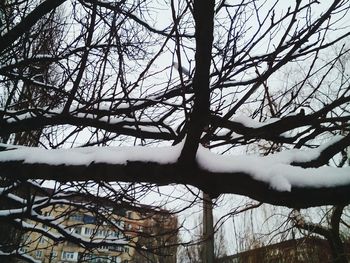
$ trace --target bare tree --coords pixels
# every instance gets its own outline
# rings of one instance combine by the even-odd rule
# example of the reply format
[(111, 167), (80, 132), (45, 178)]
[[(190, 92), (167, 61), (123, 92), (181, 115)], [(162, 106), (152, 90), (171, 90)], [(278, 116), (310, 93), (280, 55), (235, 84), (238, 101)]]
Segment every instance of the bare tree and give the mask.
[[(179, 248), (178, 253), (178, 257), (181, 262), (204, 262), (205, 260), (202, 255), (206, 245), (203, 236), (202, 220), (199, 216), (196, 221), (197, 221), (195, 230), (191, 233), (192, 235), (192, 242), (183, 245)], [(215, 232), (214, 233), (214, 253), (213, 257), (215, 263), (219, 259), (227, 255), (228, 251), (227, 250), (227, 241), (225, 233), (225, 229), (217, 220), (214, 227)]]
[(143, 226), (142, 232), (138, 232), (139, 239), (137, 243), (138, 248), (137, 253), (132, 262), (150, 262), (173, 263), (177, 263), (177, 249), (179, 242), (180, 244), (178, 233), (178, 226), (177, 217), (167, 211), (162, 210), (160, 211), (149, 211), (147, 215), (142, 218), (143, 220), (147, 217), (149, 218), (148, 223)]
[[(70, 0), (17, 1), (2, 1), (1, 10), (15, 9), (16, 18), (11, 20), (5, 11), (1, 17), (0, 56), (0, 81), (2, 106), (0, 110), (0, 136), (6, 144), (1, 144), (0, 161), (0, 174), (2, 181), (1, 198), (15, 202), (14, 210), (2, 214), (4, 219), (17, 225), (25, 219), (42, 220), (29, 211), (41, 208), (31, 197), (32, 192), (26, 192), (25, 199), (14, 191), (29, 185), (39, 191), (44, 180), (54, 180), (59, 187), (74, 187), (82, 192), (82, 197), (90, 196), (88, 190), (96, 187), (104, 190), (95, 194), (96, 199), (108, 197), (113, 200), (128, 200), (133, 202), (151, 190), (152, 186), (179, 184), (195, 186), (214, 198), (222, 194), (239, 194), (267, 203), (295, 208), (323, 205), (343, 205), (349, 203), (350, 180), (348, 167), (334, 167), (328, 162), (349, 146), (349, 76), (334, 75), (338, 61), (348, 54), (349, 26), (346, 16), (350, 6), (350, 1), (336, 1), (326, 4), (315, 1), (304, 2), (297, 0), (286, 7), (283, 1), (241, 1), (238, 5), (225, 1), (166, 1), (160, 5), (144, 0), (126, 1)], [(60, 44), (53, 50), (33, 49), (33, 45), (47, 46), (39, 31), (41, 26), (53, 23), (54, 13), (60, 5), (65, 10), (61, 15), (61, 29), (56, 40)], [(308, 68), (292, 82), (277, 80), (281, 71), (301, 64)], [(39, 141), (39, 147), (20, 147), (9, 141), (16, 134), (27, 134)], [(87, 247), (92, 245), (75, 239), (56, 226), (61, 235)], [(62, 190), (57, 190), (53, 196), (46, 194), (45, 205), (49, 205)], [(336, 44), (341, 47), (333, 57), (325, 56)], [(38, 71), (50, 70), (49, 79), (38, 75)], [(270, 150), (264, 149), (265, 156), (259, 156), (258, 148), (268, 146)], [(247, 156), (246, 149), (255, 151), (256, 156)], [(210, 145), (210, 151), (203, 148), (201, 144)]]
[(342, 220), (343, 209), (346, 207), (339, 205), (328, 211), (329, 216), (327, 216), (328, 220), (328, 224), (326, 226), (320, 223), (315, 223), (310, 220), (306, 219), (298, 211), (294, 210), (292, 216), (293, 221), (296, 227), (302, 230), (306, 230), (305, 234), (309, 235), (314, 234), (320, 235), (328, 241), (332, 255), (333, 262), (348, 262), (348, 257), (345, 247), (347, 244), (348, 238), (346, 234), (344, 235), (341, 234), (341, 224), (343, 224), (348, 231), (348, 226), (346, 220)]

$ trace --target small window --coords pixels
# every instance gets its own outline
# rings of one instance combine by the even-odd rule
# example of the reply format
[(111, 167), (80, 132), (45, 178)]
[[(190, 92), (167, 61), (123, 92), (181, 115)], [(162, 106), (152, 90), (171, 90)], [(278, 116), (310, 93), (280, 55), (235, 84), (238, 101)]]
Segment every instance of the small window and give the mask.
[(70, 220), (79, 221), (83, 221), (84, 216), (80, 214), (73, 214), (70, 216)]
[(40, 244), (44, 244), (45, 242), (45, 238), (44, 237), (40, 237), (39, 242)]
[(75, 227), (74, 229), (74, 233), (79, 234), (81, 234), (81, 227)]
[(119, 245), (112, 245), (114, 246), (109, 246), (109, 250), (114, 251), (121, 252), (125, 251), (124, 250), (123, 246)]
[(121, 263), (122, 262), (120, 257), (118, 256), (112, 256), (111, 261), (113, 263)]
[(108, 246), (101, 246), (100, 249), (103, 250), (108, 250)]
[(117, 239), (120, 235), (120, 232), (118, 231), (114, 231), (112, 235), (113, 237), (117, 237)]
[(55, 251), (54, 251), (50, 252), (50, 254), (52, 259), (57, 258), (57, 252)]
[(24, 247), (20, 247), (19, 250), (20, 253), (26, 254), (28, 250), (28, 248)]
[(85, 228), (84, 230), (84, 234), (87, 235), (92, 235), (93, 233), (93, 229), (89, 228)]
[(41, 250), (37, 250), (35, 253), (35, 257), (38, 258), (42, 258), (43, 253), (42, 252)]
[(96, 218), (93, 216), (88, 215), (84, 215), (83, 218), (83, 222), (86, 224), (94, 224), (96, 222)]
[(70, 260), (74, 259), (74, 252), (70, 252), (64, 251), (62, 253), (62, 259), (65, 260)]

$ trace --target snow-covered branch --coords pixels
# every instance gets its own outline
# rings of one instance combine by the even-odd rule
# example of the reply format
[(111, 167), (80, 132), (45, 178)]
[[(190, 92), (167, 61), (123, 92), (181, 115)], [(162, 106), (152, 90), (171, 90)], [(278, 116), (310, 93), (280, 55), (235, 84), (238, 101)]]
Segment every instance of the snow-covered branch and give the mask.
[[(32, 178), (62, 181), (73, 180), (93, 180), (139, 182), (150, 182), (160, 185), (173, 183), (190, 184), (199, 187), (214, 196), (225, 193), (231, 193), (247, 195), (263, 202), (297, 207), (301, 207), (350, 201), (346, 193), (350, 187), (350, 167), (342, 168), (323, 166), (335, 154), (350, 144), (349, 136), (335, 138), (328, 143), (314, 149), (307, 150), (293, 149), (263, 157), (255, 156), (224, 156), (215, 154), (200, 146), (197, 155), (197, 165), (189, 167), (180, 173), (177, 161), (181, 150), (182, 144), (172, 147), (91, 147), (71, 149), (47, 150), (38, 148), (22, 147), (13, 150), (13, 146), (9, 146), (10, 150), (0, 152), (0, 169), (12, 179), (23, 179)], [(307, 194), (313, 192), (312, 196)], [(308, 195), (308, 199), (304, 198)]]

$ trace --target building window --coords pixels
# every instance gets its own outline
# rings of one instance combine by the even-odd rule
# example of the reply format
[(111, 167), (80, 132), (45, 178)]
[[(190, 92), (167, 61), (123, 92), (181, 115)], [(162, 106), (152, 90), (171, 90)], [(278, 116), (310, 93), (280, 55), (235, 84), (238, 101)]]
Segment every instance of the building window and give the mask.
[(124, 247), (124, 252), (128, 253), (129, 251), (129, 247)]
[(70, 233), (82, 234), (81, 233), (82, 228), (80, 227), (69, 227), (68, 230)]
[(80, 214), (73, 214), (70, 216), (70, 220), (79, 221), (83, 221), (84, 216)]
[(84, 230), (84, 234), (87, 235), (92, 235), (93, 233), (93, 229), (89, 228), (85, 228)]
[(20, 247), (19, 250), (20, 253), (26, 254), (28, 250), (26, 247)]
[(114, 231), (112, 234), (113, 237), (117, 237), (117, 239), (120, 235), (120, 232), (118, 231)]
[(40, 237), (39, 242), (40, 244), (44, 244), (45, 242), (45, 238), (44, 237)]
[(94, 224), (96, 221), (95, 217), (93, 216), (88, 215), (84, 215), (83, 218), (83, 222), (86, 224)]
[(123, 246), (119, 245), (112, 245), (114, 246), (109, 246), (109, 250), (119, 252), (123, 252), (124, 250)]
[(36, 252), (35, 250), (35, 257), (37, 258), (41, 258), (43, 254), (41, 250), (37, 250)]
[(101, 245), (100, 250), (108, 250), (109, 247), (107, 246), (102, 246)]
[(114, 263), (121, 263), (122, 262), (120, 257), (116, 256), (112, 256), (111, 258), (111, 262)]
[(81, 227), (75, 227), (74, 229), (74, 233), (79, 234), (81, 234)]
[(50, 254), (52, 259), (57, 258), (57, 252), (55, 251), (54, 251), (50, 252)]
[(62, 254), (62, 260), (74, 260), (75, 256), (75, 254), (76, 253), (72, 252), (63, 251)]
[(127, 217), (127, 218), (132, 219), (133, 218), (132, 213), (133, 212), (129, 211), (126, 213)]
[(93, 256), (93, 254), (91, 254), (79, 253), (79, 262), (92, 262)]

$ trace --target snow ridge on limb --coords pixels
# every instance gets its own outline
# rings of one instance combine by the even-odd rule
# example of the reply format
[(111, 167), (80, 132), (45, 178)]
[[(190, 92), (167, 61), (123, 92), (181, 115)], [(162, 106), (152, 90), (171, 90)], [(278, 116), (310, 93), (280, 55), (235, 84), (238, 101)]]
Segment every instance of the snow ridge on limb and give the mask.
[[(192, 185), (204, 190), (214, 196), (225, 193), (229, 193), (246, 195), (263, 202), (293, 207), (306, 207), (320, 205), (343, 203), (349, 203), (350, 179), (350, 168), (340, 168), (324, 166), (310, 166), (314, 163), (324, 163), (325, 157), (332, 158), (331, 153), (336, 153), (350, 144), (349, 136), (344, 137), (338, 137), (318, 148), (309, 150), (295, 149), (263, 157), (253, 156), (224, 156), (215, 154), (200, 146), (197, 152), (197, 163), (186, 170), (179, 169), (177, 161), (181, 151), (182, 145), (158, 148), (144, 147), (92, 147), (61, 150), (47, 150), (36, 148), (26, 147), (0, 152), (0, 170), (2, 175), (18, 179), (30, 178), (45, 179), (53, 179), (58, 181), (77, 180), (95, 180), (156, 183), (160, 185), (175, 183)], [(318, 167), (316, 168), (302, 168), (304, 167)]]
[(350, 167), (341, 168), (317, 165), (318, 168), (303, 168), (306, 167), (314, 167), (313, 163), (321, 164), (328, 156), (328, 160), (339, 151), (339, 146), (344, 146), (344, 141), (348, 142), (350, 136), (344, 137), (338, 136), (326, 144), (315, 149), (307, 150), (294, 149), (285, 151), (267, 156), (262, 157), (252, 156), (219, 156), (212, 153), (207, 149), (201, 147), (197, 154), (197, 160), (201, 168), (212, 172), (223, 173), (243, 173), (248, 174), (257, 180), (267, 183), (272, 188), (278, 191), (291, 191), (293, 187), (321, 188), (324, 187), (336, 187), (350, 184)]
[(0, 259), (1, 257), (5, 257), (16, 256), (18, 258), (22, 259), (29, 262), (35, 263), (39, 263), (43, 262), (41, 260), (37, 260), (30, 256), (30, 255), (23, 253), (19, 252), (15, 250), (11, 252), (5, 252), (0, 250)]

